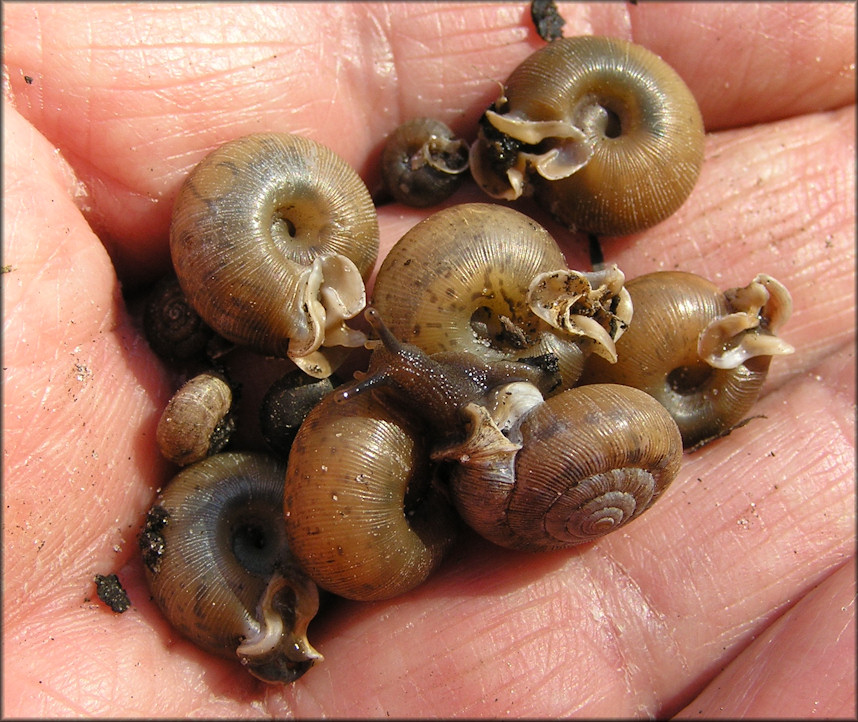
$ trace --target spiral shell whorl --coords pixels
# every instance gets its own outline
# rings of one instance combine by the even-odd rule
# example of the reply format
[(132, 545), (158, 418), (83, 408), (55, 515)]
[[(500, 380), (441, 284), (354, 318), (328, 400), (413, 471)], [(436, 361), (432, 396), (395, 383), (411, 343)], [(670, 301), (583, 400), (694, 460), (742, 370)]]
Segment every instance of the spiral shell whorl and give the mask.
[(696, 182), (703, 162), (703, 123), (695, 99), (680, 77), (659, 57), (640, 46), (615, 38), (585, 36), (558, 39), (527, 58), (510, 75), (496, 111), (488, 110), (486, 119), (501, 132), (525, 144), (508, 172), (508, 183), (502, 183), (488, 155), (489, 142), (484, 135), (472, 149), (472, 168), (479, 183), (490, 193), (511, 199), (534, 190), (538, 201), (561, 221), (578, 230), (607, 235), (631, 233), (653, 225), (668, 217), (684, 202)]
[(618, 362), (610, 365), (595, 357), (589, 359), (582, 379), (582, 383), (621, 383), (644, 390), (667, 408), (679, 426), (686, 448), (726, 431), (742, 420), (757, 399), (768, 372), (771, 356), (754, 356), (736, 367), (727, 369), (713, 368), (698, 356), (698, 340), (701, 333), (713, 320), (727, 316), (732, 310), (723, 292), (712, 282), (695, 274), (677, 271), (663, 271), (643, 275), (628, 281), (626, 287), (635, 304), (635, 318), (625, 335), (617, 342)]
[(592, 541), (637, 517), (656, 500), (679, 471), (682, 449), (679, 431), (667, 412), (646, 393), (613, 384), (573, 388), (549, 399), (525, 416), (519, 428), (509, 433), (509, 439), (522, 447), (505, 455), (481, 457), (477, 454), (461, 453), (462, 464), (453, 474), (452, 488), (456, 505), (466, 522), (485, 537), (502, 546), (531, 550), (563, 548)]
[(319, 585), (343, 597), (364, 601), (382, 599), (406, 592), (420, 583), (435, 569), (453, 538), (452, 510), (433, 487), (425, 434), (406, 413), (399, 413), (379, 403), (369, 394), (358, 395), (342, 403), (331, 394), (312, 410), (298, 432), (290, 454), (284, 494), (284, 509), (289, 543), (303, 567)]

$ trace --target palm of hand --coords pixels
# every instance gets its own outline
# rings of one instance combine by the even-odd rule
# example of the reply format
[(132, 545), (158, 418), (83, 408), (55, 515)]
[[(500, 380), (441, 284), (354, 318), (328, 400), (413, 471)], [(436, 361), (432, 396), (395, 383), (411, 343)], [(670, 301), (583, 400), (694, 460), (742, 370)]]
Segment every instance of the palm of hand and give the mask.
[[(292, 688), (266, 687), (229, 662), (209, 658), (170, 630), (148, 598), (135, 545), (142, 515), (170, 471), (154, 455), (153, 427), (170, 391), (169, 380), (128, 318), (117, 277), (129, 288), (152, 279), (167, 263), (166, 235), (172, 198), (191, 165), (221, 141), (260, 129), (307, 133), (340, 153), (366, 178), (377, 178), (378, 141), (403, 118), (433, 114), (463, 129), (472, 125), (510, 69), (539, 44), (518, 5), (319, 7), (83, 8), (12, 5), (5, 12), (4, 265), (5, 711), (7, 715), (409, 715), (622, 715), (688, 713), (854, 715), (854, 596), (853, 421), (854, 395), (854, 25), (840, 6), (736, 6), (727, 18), (718, 6), (635, 7), (570, 5), (565, 31), (628, 36), (660, 53), (683, 74), (699, 101), (710, 133), (703, 175), (693, 195), (676, 216), (645, 234), (606, 245), (606, 254), (630, 276), (673, 266), (705, 275), (725, 287), (744, 284), (759, 270), (775, 276), (791, 290), (796, 310), (784, 335), (798, 353), (775, 362), (754, 422), (690, 457), (666, 498), (626, 531), (580, 550), (535, 556), (505, 552), (471, 538), (427, 585), (404, 597), (372, 605), (340, 603), (311, 628), (312, 641), (327, 660)], [(93, 573), (117, 569), (135, 605), (118, 617), (91, 600)], [(426, 213), (389, 206), (379, 209), (383, 251)], [(586, 265), (581, 249), (565, 246), (571, 267)], [(562, 245), (570, 236), (540, 216)], [(484, 200), (476, 191), (463, 191), (454, 201)]]

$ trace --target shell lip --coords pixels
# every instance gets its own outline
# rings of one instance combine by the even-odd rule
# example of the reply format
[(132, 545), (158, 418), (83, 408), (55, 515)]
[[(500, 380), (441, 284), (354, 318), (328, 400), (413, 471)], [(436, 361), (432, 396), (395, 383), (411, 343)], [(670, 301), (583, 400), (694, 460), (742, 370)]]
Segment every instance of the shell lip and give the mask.
[(307, 321), (308, 333), (290, 339), (287, 353), (290, 359), (308, 375), (318, 378), (327, 378), (335, 370), (330, 355), (321, 348), (338, 346), (353, 348), (362, 347), (368, 338), (364, 333), (346, 325), (346, 321), (358, 315), (366, 305), (366, 293), (363, 280), (355, 263), (342, 254), (326, 254), (315, 257), (312, 264), (304, 273), (304, 284), (302, 309)]
[(592, 351), (614, 364), (617, 360), (616, 342), (631, 322), (633, 315), (633, 306), (630, 295), (624, 286), (625, 276), (615, 264), (599, 270), (585, 273), (568, 269), (547, 272), (537, 275), (532, 281), (528, 290), (528, 303), (533, 313), (552, 327), (567, 334), (592, 341)]
[(792, 311), (792, 299), (785, 286), (772, 277), (765, 274), (759, 274), (747, 286), (727, 290), (725, 296), (733, 313), (714, 319), (700, 334), (698, 340), (698, 356), (715, 369), (735, 369), (751, 358), (761, 356), (788, 355), (794, 352), (794, 347), (777, 336), (777, 332), (788, 320)]

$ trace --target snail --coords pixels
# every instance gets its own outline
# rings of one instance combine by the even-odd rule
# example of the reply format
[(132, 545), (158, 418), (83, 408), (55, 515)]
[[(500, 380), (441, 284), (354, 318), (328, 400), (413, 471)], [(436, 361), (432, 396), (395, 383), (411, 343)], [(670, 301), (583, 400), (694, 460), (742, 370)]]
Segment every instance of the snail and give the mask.
[(216, 334), (201, 318), (189, 304), (174, 274), (166, 275), (154, 286), (147, 299), (143, 314), (143, 329), (148, 343), (158, 356), (168, 361), (185, 361), (204, 358), (216, 343)]
[(287, 456), (293, 440), (301, 424), (311, 409), (327, 394), (333, 389), (332, 377), (317, 379), (308, 376), (296, 368), (274, 382), (263, 397), (259, 412), (260, 427), (262, 435), (268, 445), (277, 453)]
[(170, 232), (171, 257), (183, 291), (200, 316), (223, 337), (269, 355), (289, 357), (308, 374), (322, 379), (333, 371), (326, 347), (355, 347), (363, 345), (366, 336), (344, 323), (365, 307), (364, 279), (373, 267), (378, 249), (378, 223), (369, 192), (356, 172), (327, 147), (301, 136), (278, 133), (259, 133), (226, 143), (204, 158), (185, 181), (175, 201)]
[(574, 229), (602, 235), (629, 234), (653, 226), (674, 213), (690, 194), (702, 166), (704, 133), (702, 119), (694, 97), (677, 73), (658, 56), (638, 45), (614, 38), (583, 36), (556, 39), (524, 60), (509, 76), (500, 98), (486, 111), (479, 125), (478, 137), (470, 151), (470, 167), (475, 180), (490, 196), (511, 200), (530, 194), (559, 220)]
[(184, 468), (166, 487), (148, 513), (140, 539), (146, 578), (154, 599), (172, 626), (209, 653), (238, 660), (255, 676), (269, 683), (294, 681), (323, 657), (307, 641), (307, 626), (318, 610), (318, 588), (296, 564), (287, 544), (282, 515), (282, 485), (285, 463), (259, 453), (222, 453)]
[(341, 596), (361, 601), (379, 600), (405, 593), (423, 582), (439, 564), (455, 537), (456, 518), (432, 470), (423, 429), (418, 421), (366, 394), (345, 405), (336, 401), (336, 390), (314, 407), (298, 431), (290, 452), (284, 492), (284, 511), (288, 542), (305, 570), (322, 587)]
[(404, 542), (388, 530), (394, 525), (406, 527), (408, 494), (420, 494), (404, 480), (395, 487), (380, 481), (392, 469), (398, 476), (430, 474), (430, 491), (449, 480), (449, 492), (464, 519), (486, 538), (503, 546), (522, 549), (560, 548), (592, 540), (642, 513), (660, 494), (678, 472), (682, 449), (678, 430), (667, 412), (645, 392), (611, 385), (571, 389), (544, 402), (543, 391), (552, 384), (543, 369), (514, 361), (487, 362), (467, 352), (427, 354), (415, 345), (398, 341), (373, 307), (365, 315), (383, 344), (372, 355), (368, 372), (351, 384), (335, 391), (311, 412), (298, 434), (289, 459), (284, 496), (287, 537), (302, 565), (320, 586), (355, 599), (385, 598), (413, 587), (427, 577), (437, 562), (414, 564), (414, 576), (400, 588), (387, 585), (392, 560), (399, 575), (408, 573)]
[(772, 356), (793, 353), (793, 348), (776, 335), (789, 318), (792, 306), (790, 294), (783, 285), (768, 275), (760, 274), (747, 286), (722, 292), (714, 283), (695, 274), (677, 271), (665, 271), (647, 274), (630, 280), (626, 285), (635, 306), (635, 321), (617, 344), (618, 362), (609, 366), (596, 357), (589, 359), (582, 378), (583, 383), (622, 383), (639, 388), (650, 394), (666, 407), (679, 425), (685, 446), (690, 447), (726, 433), (742, 420), (756, 401), (768, 371)]
[(156, 429), (156, 440), (163, 457), (181, 466), (193, 463), (222, 450), (227, 443), (235, 427), (233, 411), (233, 397), (231, 387), (222, 374), (212, 371), (199, 374), (187, 381), (172, 397), (163, 411)]
[(465, 351), (490, 360), (512, 360), (549, 354), (557, 356), (563, 389), (575, 384), (590, 352), (615, 359), (615, 342), (633, 317), (629, 296), (623, 289), (624, 274), (614, 266), (590, 274), (569, 270), (559, 246), (541, 225), (518, 211), (500, 205), (473, 203), (457, 205), (438, 211), (414, 226), (396, 243), (379, 268), (371, 301), (395, 335), (429, 352)]
[(397, 202), (414, 207), (425, 207), (439, 204), (453, 194), (461, 184), (468, 167), (468, 147), (466, 142), (455, 137), (449, 127), (440, 121), (423, 117), (412, 119), (398, 126), (385, 143), (381, 161), (382, 178), (386, 187)]

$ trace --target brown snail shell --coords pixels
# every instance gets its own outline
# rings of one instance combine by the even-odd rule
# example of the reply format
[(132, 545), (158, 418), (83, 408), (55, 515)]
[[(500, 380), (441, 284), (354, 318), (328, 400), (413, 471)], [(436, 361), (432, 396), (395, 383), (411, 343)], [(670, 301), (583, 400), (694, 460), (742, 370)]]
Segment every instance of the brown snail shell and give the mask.
[(414, 207), (426, 207), (439, 204), (451, 196), (461, 185), (468, 167), (468, 146), (466, 142), (456, 137), (447, 125), (435, 119), (421, 117), (412, 119), (398, 126), (388, 139), (383, 150), (381, 161), (382, 178), (385, 186), (397, 202)]
[(292, 358), (307, 374), (322, 378), (333, 370), (325, 352), (325, 346), (361, 346), (366, 336), (344, 324), (365, 307), (364, 279), (372, 269), (378, 250), (378, 225), (370, 194), (356, 172), (327, 147), (301, 136), (279, 133), (259, 133), (221, 145), (198, 164), (182, 186), (175, 202), (170, 234), (171, 252), (176, 273), (188, 300), (206, 322), (225, 338), (267, 354)]
[(287, 542), (282, 515), (282, 483), (286, 464), (259, 453), (227, 453), (215, 455), (183, 469), (159, 496), (150, 511), (140, 539), (146, 577), (154, 599), (172, 626), (207, 652), (229, 659), (238, 659), (251, 673), (266, 682), (292, 682), (323, 657), (307, 642), (306, 627), (318, 609), (318, 589), (294, 561)]
[(235, 427), (232, 389), (222, 374), (211, 371), (199, 374), (187, 381), (172, 397), (163, 411), (156, 429), (156, 441), (163, 456), (174, 463), (183, 466), (193, 463), (221, 451), (228, 442)]
[(629, 234), (653, 226), (674, 213), (690, 194), (702, 167), (704, 134), (702, 119), (693, 95), (675, 71), (657, 55), (636, 44), (615, 38), (583, 36), (556, 39), (524, 60), (507, 79), (502, 96), (484, 114), (477, 141), (471, 147), (471, 171), (480, 186), (492, 196), (510, 200), (532, 193), (557, 219), (575, 229), (603, 235)]
[(614, 342), (631, 318), (632, 310), (628, 295), (622, 289), (623, 275), (615, 266), (590, 275), (569, 270), (559, 246), (542, 226), (518, 211), (503, 206), (473, 203), (454, 206), (437, 212), (413, 227), (398, 241), (383, 262), (375, 282), (372, 301), (395, 336), (418, 346), (428, 353), (467, 352), (491, 360), (515, 360), (551, 353), (557, 356), (563, 388), (571, 387), (580, 375), (586, 356), (592, 352), (613, 356)]
[(409, 591), (424, 581), (438, 565), (456, 534), (453, 510), (439, 489), (429, 460), (425, 437), (419, 423), (377, 401), (372, 395), (361, 395), (347, 403), (338, 403), (331, 394), (311, 411), (292, 444), (285, 484), (284, 507), (289, 543), (304, 569), (322, 587), (341, 596), (362, 601), (384, 599)]
[[(535, 395), (532, 407), (506, 423), (509, 427), (504, 434), (485, 408), (473, 404), (466, 410), (471, 418), (471, 434), (465, 443), (442, 451), (444, 457), (460, 462), (452, 473), (451, 486), (456, 506), (465, 521), (482, 536), (501, 546), (525, 550), (552, 550), (590, 542), (630, 522), (652, 506), (678, 473), (683, 449), (679, 431), (667, 411), (646, 393), (622, 385), (604, 384), (570, 389), (543, 402)], [(521, 395), (522, 390), (514, 386), (498, 389), (499, 394)]]
[(644, 390), (667, 408), (679, 426), (685, 446), (689, 447), (727, 432), (743, 419), (756, 401), (767, 374), (772, 356), (792, 352), (792, 347), (777, 337), (777, 332), (791, 314), (791, 299), (785, 288), (772, 277), (761, 275), (746, 287), (723, 292), (712, 282), (695, 274), (675, 270), (647, 274), (630, 280), (626, 285), (635, 305), (635, 320), (617, 344), (618, 362), (609, 366), (596, 357), (588, 360), (582, 383), (621, 383)]

